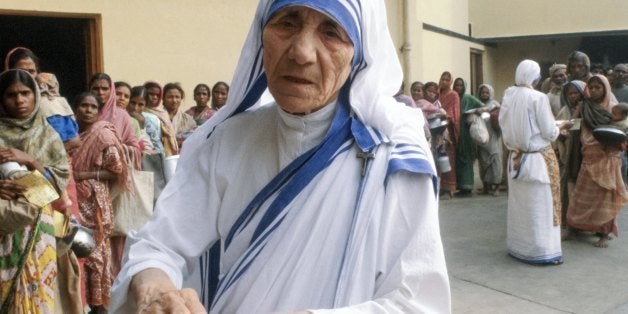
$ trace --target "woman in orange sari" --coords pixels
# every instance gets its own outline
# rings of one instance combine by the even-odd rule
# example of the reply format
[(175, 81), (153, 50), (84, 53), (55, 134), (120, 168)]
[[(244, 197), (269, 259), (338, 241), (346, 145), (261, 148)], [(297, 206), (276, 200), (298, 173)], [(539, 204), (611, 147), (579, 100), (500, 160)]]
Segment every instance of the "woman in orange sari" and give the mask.
[(611, 108), (617, 104), (611, 101), (611, 88), (607, 79), (603, 76), (596, 74), (588, 80), (585, 94), (587, 97), (581, 106), (582, 121), (580, 135), (582, 151), (582, 162), (574, 189), (571, 195), (567, 214), (568, 238), (574, 230), (582, 230), (596, 233), (600, 239), (593, 245), (604, 248), (608, 246), (608, 239), (610, 234), (618, 235), (616, 218), (622, 207), (628, 200), (628, 195), (621, 174), (621, 147), (603, 145), (594, 138), (593, 130), (598, 127), (612, 124)]
[(459, 136), (460, 114), (460, 99), (457, 93), (452, 90), (452, 80), (451, 73), (446, 71), (441, 74), (439, 82), (439, 100), (442, 107), (447, 113), (449, 121), (448, 127), (449, 141), (446, 146), (447, 155), (451, 164), (451, 171), (441, 174), (440, 191), (441, 198), (445, 199), (452, 198), (457, 186), (455, 167), (456, 153), (456, 144), (458, 141)]

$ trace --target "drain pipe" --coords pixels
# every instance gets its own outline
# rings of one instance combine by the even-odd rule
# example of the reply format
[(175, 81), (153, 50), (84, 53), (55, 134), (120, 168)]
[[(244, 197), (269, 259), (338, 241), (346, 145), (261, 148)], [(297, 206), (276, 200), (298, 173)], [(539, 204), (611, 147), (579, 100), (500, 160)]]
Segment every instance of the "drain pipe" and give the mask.
[(410, 13), (410, 0), (402, 0), (403, 4), (402, 9), (402, 24), (402, 33), (403, 43), (400, 51), (402, 55), (403, 65), (403, 81), (405, 84), (406, 90), (410, 88), (409, 84), (412, 69), (411, 66), (411, 52), (410, 27), (410, 23), (409, 19)]

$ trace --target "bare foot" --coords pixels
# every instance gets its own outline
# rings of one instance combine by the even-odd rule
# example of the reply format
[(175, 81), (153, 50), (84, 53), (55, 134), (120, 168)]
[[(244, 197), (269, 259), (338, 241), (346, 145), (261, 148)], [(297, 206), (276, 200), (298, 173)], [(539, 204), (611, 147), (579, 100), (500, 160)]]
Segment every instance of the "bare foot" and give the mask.
[(598, 234), (599, 238), (598, 242), (597, 242), (593, 245), (596, 247), (603, 248), (607, 248), (608, 246), (609, 236), (606, 234)]
[(574, 229), (567, 227), (567, 228), (562, 230), (561, 235), (561, 240), (564, 241), (568, 241), (574, 239), (577, 233), (578, 232)]

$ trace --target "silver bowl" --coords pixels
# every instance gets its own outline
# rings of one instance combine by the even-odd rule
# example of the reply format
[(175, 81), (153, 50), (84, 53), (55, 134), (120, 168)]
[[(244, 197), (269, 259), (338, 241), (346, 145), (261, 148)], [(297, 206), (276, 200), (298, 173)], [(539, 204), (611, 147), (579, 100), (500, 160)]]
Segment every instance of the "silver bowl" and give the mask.
[(95, 241), (93, 237), (93, 231), (86, 227), (76, 224), (71, 226), (71, 234), (73, 237), (71, 248), (72, 250), (78, 258), (84, 258), (90, 255), (94, 250), (96, 246)]

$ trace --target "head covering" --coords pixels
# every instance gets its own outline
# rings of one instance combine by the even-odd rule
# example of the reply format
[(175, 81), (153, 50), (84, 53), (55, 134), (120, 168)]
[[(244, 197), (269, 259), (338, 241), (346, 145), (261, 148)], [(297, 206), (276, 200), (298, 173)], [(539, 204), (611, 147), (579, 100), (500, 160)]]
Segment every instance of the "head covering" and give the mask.
[(578, 80), (573, 80), (571, 81), (566, 83), (563, 88), (562, 90), (561, 103), (561, 107), (563, 106), (567, 106), (571, 109), (570, 102), (569, 104), (568, 94), (569, 86), (574, 86), (580, 95), (583, 100), (585, 96), (585, 93), (586, 83), (582, 81)]
[(98, 116), (98, 120), (108, 121), (113, 124), (118, 135), (123, 144), (131, 148), (131, 152), (135, 154), (134, 158), (137, 170), (140, 167), (141, 151), (139, 147), (139, 143), (134, 130), (131, 118), (126, 110), (119, 108), (116, 104), (115, 86), (113, 80), (109, 76), (110, 89), (111, 93), (109, 98), (100, 110)]
[(590, 69), (591, 65), (589, 57), (585, 53), (578, 51), (573, 51), (568, 57), (568, 64), (572, 62), (573, 61), (581, 61), (585, 67), (585, 73), (590, 73)]
[(42, 95), (45, 95), (49, 97), (56, 97), (60, 96), (60, 88), (59, 83), (55, 75), (51, 73), (46, 73), (42, 72), (37, 74), (36, 79)]
[(612, 69), (615, 71), (619, 71), (628, 72), (628, 65), (626, 64), (618, 63), (620, 64), (614, 65), (616, 66)]
[(567, 68), (568, 67), (564, 64), (554, 64), (549, 68), (549, 72), (550, 76), (553, 76), (555, 72), (562, 70), (566, 70)]
[(516, 69), (515, 76), (515, 86), (524, 86), (528, 87), (533, 88), (533, 83), (540, 79), (540, 67), (537, 62), (527, 59), (520, 62)]
[[(585, 124), (592, 130), (598, 127), (610, 124), (612, 120), (611, 108), (617, 103), (611, 100), (611, 88), (607, 78), (599, 74), (594, 74), (587, 83), (587, 86), (585, 90), (585, 100), (582, 107), (582, 117)], [(599, 103), (593, 102), (590, 98), (588, 86), (592, 80), (600, 80), (605, 88), (605, 94)]]
[(489, 93), (489, 100), (493, 100), (495, 95), (494, 89), (491, 85), (487, 84), (481, 84), (478, 88), (478, 95), (479, 95), (483, 87), (485, 87), (488, 89)]
[(35, 81), (27, 72), (17, 69), (11, 69), (0, 74), (0, 80), (9, 76), (15, 76), (18, 71), (27, 74), (29, 80), (31, 80), (35, 89), (35, 107), (32, 113), (27, 117), (23, 119), (16, 119), (8, 116), (5, 111), (3, 105), (0, 105), (0, 142), (0, 147), (10, 147), (18, 149), (30, 155), (42, 165), (53, 177), (59, 190), (64, 190), (69, 177), (69, 164), (63, 144), (57, 133), (47, 122), (41, 112), (40, 107), (40, 93)]
[[(191, 150), (202, 143), (217, 125), (229, 118), (256, 105), (267, 86), (265, 71), (262, 62), (264, 50), (262, 46), (262, 31), (271, 14), (287, 6), (298, 5), (305, 6), (326, 14), (339, 23), (350, 37), (354, 45), (354, 57), (352, 71), (340, 97), (348, 96), (348, 103), (355, 116), (365, 125), (375, 129), (387, 136), (394, 135), (416, 143), (423, 134), (401, 131), (393, 132), (393, 129), (402, 129), (409, 124), (413, 125), (422, 120), (416, 112), (398, 103), (393, 97), (397, 92), (402, 80), (402, 73), (397, 54), (388, 30), (385, 5), (384, 1), (370, 1), (366, 2), (355, 0), (323, 1), (305, 0), (261, 0), (259, 4), (237, 66), (231, 86), (227, 104), (216, 113), (212, 119), (199, 127), (198, 131), (186, 140), (186, 149)], [(413, 129), (422, 129), (421, 125)], [(185, 153), (181, 160), (185, 160)]]
[(459, 95), (462, 99), (463, 95), (465, 95), (467, 87), (467, 83), (463, 78), (459, 77), (453, 81), (453, 85), (455, 86), (455, 83), (459, 81), (461, 81), (463, 85), (463, 87), (462, 91)]
[(15, 47), (7, 53), (7, 54), (4, 61), (4, 71), (9, 70), (10, 66), (9, 63), (12, 55), (17, 52), (22, 51), (31, 51), (30, 49), (23, 47)]

